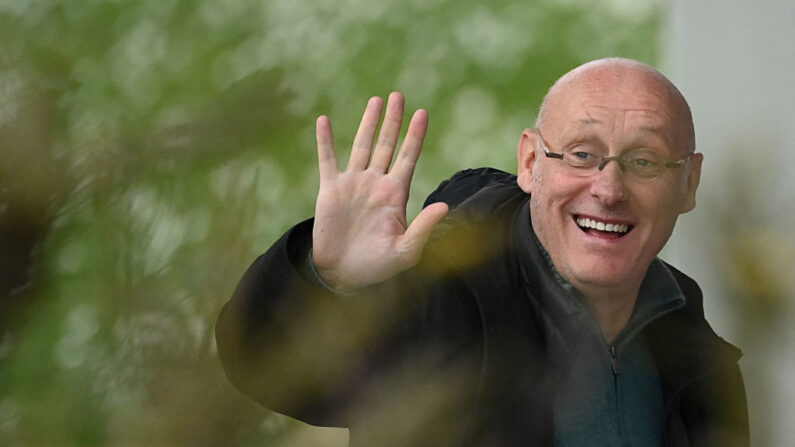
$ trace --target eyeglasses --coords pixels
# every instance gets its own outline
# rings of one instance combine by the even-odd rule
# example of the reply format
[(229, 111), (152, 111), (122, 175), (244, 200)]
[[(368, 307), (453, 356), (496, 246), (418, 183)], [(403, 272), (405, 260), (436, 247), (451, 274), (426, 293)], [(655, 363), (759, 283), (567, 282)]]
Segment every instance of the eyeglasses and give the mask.
[(668, 161), (662, 158), (656, 151), (646, 148), (633, 149), (621, 155), (609, 157), (601, 155), (600, 151), (592, 145), (580, 144), (567, 147), (560, 153), (551, 152), (547, 147), (539, 130), (535, 129), (540, 145), (546, 157), (560, 159), (575, 169), (580, 176), (590, 176), (598, 170), (602, 171), (610, 161), (616, 161), (623, 172), (628, 172), (635, 177), (645, 180), (652, 180), (663, 174), (667, 168), (679, 168), (695, 153), (691, 153), (678, 161)]

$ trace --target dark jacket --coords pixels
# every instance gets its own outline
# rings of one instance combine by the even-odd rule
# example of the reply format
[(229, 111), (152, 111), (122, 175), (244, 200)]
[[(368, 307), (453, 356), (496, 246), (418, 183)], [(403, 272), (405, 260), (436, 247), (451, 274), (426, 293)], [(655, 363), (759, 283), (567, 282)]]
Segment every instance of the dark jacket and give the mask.
[[(349, 426), (352, 446), (456, 445), (503, 446), (553, 445), (552, 398), (566, 372), (566, 359), (575, 343), (581, 318), (560, 303), (565, 292), (531, 234), (528, 199), (510, 174), (488, 168), (461, 172), (442, 184), (425, 202), (446, 201), (453, 209), (429, 241), (419, 265), (383, 284), (351, 297), (334, 294), (313, 283), (305, 267), (311, 243), (311, 219), (292, 228), (249, 268), (219, 318), (216, 329), (219, 353), (229, 380), (243, 392), (269, 408), (316, 425)], [(744, 386), (738, 366), (739, 350), (719, 338), (704, 319), (701, 291), (693, 280), (671, 267), (688, 304), (654, 321), (643, 330), (661, 375), (666, 405), (666, 446), (747, 446), (748, 426)]]

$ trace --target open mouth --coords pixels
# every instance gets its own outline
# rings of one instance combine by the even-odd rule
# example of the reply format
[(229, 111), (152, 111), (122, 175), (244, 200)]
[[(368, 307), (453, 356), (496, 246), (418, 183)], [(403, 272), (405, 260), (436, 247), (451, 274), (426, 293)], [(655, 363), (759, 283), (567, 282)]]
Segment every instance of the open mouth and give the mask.
[(613, 238), (621, 238), (630, 232), (634, 226), (630, 224), (626, 224), (602, 221), (580, 216), (573, 216), (578, 227), (584, 232), (591, 235)]

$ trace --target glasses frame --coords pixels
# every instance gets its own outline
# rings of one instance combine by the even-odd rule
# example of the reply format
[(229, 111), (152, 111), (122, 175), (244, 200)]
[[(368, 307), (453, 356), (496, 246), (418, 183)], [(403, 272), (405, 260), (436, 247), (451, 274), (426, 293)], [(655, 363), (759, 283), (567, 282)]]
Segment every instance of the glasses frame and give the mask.
[[(569, 166), (575, 169), (582, 170), (590, 173), (587, 175), (591, 175), (596, 172), (591, 168), (588, 169), (572, 165), (565, 160), (564, 153), (553, 152), (549, 150), (539, 129), (534, 129), (541, 147), (546, 157), (562, 160)], [(627, 172), (623, 155), (615, 156), (601, 156), (597, 170), (601, 172), (610, 161), (616, 161), (622, 172)], [(692, 152), (677, 161), (665, 161), (662, 168), (677, 168), (682, 167), (686, 161), (696, 153)], [(644, 180), (652, 180), (660, 177), (666, 171), (663, 169), (660, 173), (652, 177), (642, 177), (635, 175), (633, 176)]]

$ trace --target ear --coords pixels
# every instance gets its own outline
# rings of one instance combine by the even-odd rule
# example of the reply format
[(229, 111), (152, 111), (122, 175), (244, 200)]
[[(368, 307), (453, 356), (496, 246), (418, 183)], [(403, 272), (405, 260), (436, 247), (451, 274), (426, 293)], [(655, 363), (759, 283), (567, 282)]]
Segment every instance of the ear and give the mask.
[(533, 174), (536, 163), (536, 150), (537, 144), (536, 140), (537, 136), (531, 129), (525, 129), (522, 134), (518, 147), (518, 161), (517, 184), (526, 194), (532, 194), (533, 178)]
[(689, 161), (690, 164), (688, 176), (686, 180), (685, 193), (681, 208), (679, 213), (686, 213), (695, 208), (696, 204), (695, 196), (700, 180), (702, 163), (703, 161), (703, 154), (699, 153), (695, 153)]

